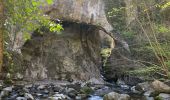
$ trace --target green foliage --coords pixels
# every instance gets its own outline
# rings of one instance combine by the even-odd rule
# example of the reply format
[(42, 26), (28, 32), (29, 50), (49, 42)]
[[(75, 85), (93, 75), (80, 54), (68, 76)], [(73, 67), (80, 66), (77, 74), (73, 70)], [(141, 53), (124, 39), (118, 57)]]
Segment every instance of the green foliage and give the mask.
[[(169, 21), (168, 17), (162, 14), (163, 13), (168, 13), (170, 7), (170, 3), (165, 0), (156, 0), (138, 1), (136, 0), (132, 2), (129, 2), (130, 6), (126, 6), (122, 3), (124, 5), (116, 4), (119, 2), (115, 2), (116, 5), (112, 4), (115, 6), (108, 12), (108, 16), (112, 21), (112, 26), (116, 29), (114, 30), (120, 31), (124, 38), (127, 40), (131, 50), (131, 56), (136, 60), (148, 67), (148, 68), (136, 70), (129, 73), (142, 76), (149, 76), (154, 77), (155, 73), (159, 73), (165, 75), (167, 75), (167, 66), (170, 72), (170, 43), (170, 32)], [(126, 22), (126, 16), (127, 12), (126, 11), (128, 8), (129, 12), (127, 13), (132, 13), (130, 17), (134, 18), (134, 19), (127, 27)], [(165, 12), (161, 12), (165, 9), (169, 9)], [(136, 12), (130, 12), (131, 11), (138, 11)]]
[(52, 4), (53, 2), (53, 0), (46, 0), (48, 4)]
[(135, 75), (146, 76), (153, 76), (156, 72), (161, 71), (161, 67), (155, 66), (154, 67), (150, 67), (138, 69), (133, 71), (131, 71), (127, 72), (131, 75)]
[(91, 94), (94, 92), (93, 89), (87, 86), (86, 86), (82, 88), (81, 88), (80, 92), (84, 94), (90, 95)]
[(156, 95), (155, 100), (164, 100), (162, 97), (158, 96), (157, 97)]
[(122, 32), (122, 35), (127, 38), (133, 38), (135, 35), (136, 34), (132, 31), (126, 31)]
[(170, 32), (170, 29), (167, 27), (163, 25), (159, 24), (158, 25), (154, 25), (156, 26), (154, 27), (157, 32), (160, 33), (166, 33)]
[(55, 32), (61, 32), (59, 31), (64, 30), (62, 26), (60, 25), (62, 24), (57, 24), (53, 22), (51, 22), (50, 25), (50, 31)]
[(6, 71), (10, 73), (13, 73), (14, 69), (14, 62), (12, 56), (12, 54), (6, 51), (4, 52), (3, 52), (5, 63), (6, 64), (8, 64), (8, 68), (6, 68)]
[(111, 54), (112, 49), (110, 48), (102, 48), (101, 52), (100, 52), (102, 57), (109, 57)]
[[(30, 39), (30, 37), (28, 33), (30, 33), (38, 28), (42, 27), (43, 26), (49, 27), (52, 32), (60, 32), (58, 31), (63, 30), (62, 26), (60, 24), (56, 24), (50, 20), (50, 17), (46, 15), (44, 15), (42, 10), (40, 10), (44, 4), (45, 3), (40, 0), (6, 0), (5, 3), (6, 11), (5, 15), (6, 13), (7, 18), (5, 22), (6, 30), (7, 30), (9, 34), (17, 34), (19, 32), (26, 34), (22, 36), (24, 36), (25, 40)], [(53, 2), (53, 0), (47, 0), (45, 1), (49, 4), (52, 4)], [(53, 25), (52, 26), (49, 24), (53, 23)]]
[(165, 62), (166, 66), (168, 66), (169, 71), (170, 69), (170, 60), (166, 61)]
[(110, 57), (112, 49), (110, 48), (102, 48), (101, 52), (100, 53), (103, 58), (102, 60), (103, 64), (103, 68), (104, 66), (105, 68), (107, 63), (108, 57)]
[(163, 9), (166, 9), (164, 8), (170, 7), (170, 2), (168, 2), (166, 3), (161, 6), (159, 6)]
[(28, 33), (24, 33), (23, 36), (25, 41), (31, 39), (31, 35)]
[(121, 31), (125, 30), (126, 26), (125, 20), (126, 20), (124, 15), (125, 9), (125, 7), (114, 7), (108, 12), (107, 16), (108, 14), (109, 19), (113, 20), (112, 19), (115, 21), (112, 23), (111, 23), (113, 27), (117, 30)]
[(143, 44), (139, 45), (138, 43), (138, 46), (131, 46), (130, 49), (131, 49), (132, 55), (134, 58), (135, 59), (148, 62), (155, 63), (156, 63), (157, 59), (156, 61), (156, 57), (153, 51), (153, 49), (148, 45), (150, 44)]

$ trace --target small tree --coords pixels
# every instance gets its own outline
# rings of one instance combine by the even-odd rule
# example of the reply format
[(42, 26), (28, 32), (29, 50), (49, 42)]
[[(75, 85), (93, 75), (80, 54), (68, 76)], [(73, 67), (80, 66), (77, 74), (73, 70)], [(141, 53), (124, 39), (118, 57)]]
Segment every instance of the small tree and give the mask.
[[(35, 30), (40, 27), (44, 26), (49, 27), (51, 31), (59, 31), (63, 29), (61, 25), (59, 24), (57, 24), (51, 21), (49, 16), (45, 15), (41, 9), (44, 5), (46, 3), (50, 5), (53, 3), (53, 0), (44, 0), (47, 2), (43, 2), (42, 0), (6, 0), (5, 3), (6, 13), (4, 14), (8, 17), (7, 18), (5, 22), (6, 29), (9, 35), (11, 35), (12, 39), (9, 39), (13, 42), (15, 42), (16, 33), (17, 35), (20, 32), (24, 34), (25, 35), (23, 35), (26, 40), (30, 38), (30, 34), (29, 33)], [(13, 46), (13, 43), (12, 44)]]
[[(11, 50), (13, 50), (14, 44), (16, 40), (17, 35), (21, 35), (17, 33), (21, 33), (26, 42), (26, 40), (30, 39), (30, 33), (42, 27), (43, 26), (47, 27), (51, 30), (49, 31), (57, 32), (64, 29), (62, 27), (60, 24), (57, 24), (51, 20), (49, 16), (45, 15), (41, 8), (45, 5), (47, 4), (50, 5), (53, 3), (53, 0), (5, 0), (4, 5), (5, 11), (4, 15), (5, 14), (6, 19), (4, 24), (5, 28), (5, 38), (6, 36), (9, 41), (5, 41), (7, 47)], [(0, 66), (2, 62), (2, 57), (0, 56), (0, 62), (1, 60)], [(0, 51), (0, 54), (1, 56), (3, 51)], [(0, 43), (0, 47), (3, 47), (1, 45)], [(2, 0), (0, 0), (0, 1), (4, 1)], [(0, 49), (1, 50), (1, 48)]]
[(4, 8), (3, 1), (4, 0), (0, 0), (0, 74), (2, 70), (3, 58), (3, 34), (4, 30), (3, 32), (4, 28), (3, 29), (4, 22), (4, 10), (3, 6)]

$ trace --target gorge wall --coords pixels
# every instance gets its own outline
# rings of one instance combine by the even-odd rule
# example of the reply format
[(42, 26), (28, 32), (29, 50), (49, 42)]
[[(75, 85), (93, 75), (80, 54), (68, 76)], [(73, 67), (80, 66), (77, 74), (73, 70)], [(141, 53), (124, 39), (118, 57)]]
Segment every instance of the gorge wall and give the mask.
[[(17, 38), (17, 42), (15, 47), (20, 49), (15, 51), (20, 51), (20, 56), (15, 56), (16, 59), (18, 59), (15, 64), (14, 72), (16, 78), (20, 78), (31, 81), (36, 80), (41, 80), (45, 79), (54, 80), (65, 80), (69, 81), (78, 80), (86, 81), (94, 78), (98, 80), (102, 83), (103, 81), (102, 77), (100, 73), (101, 63), (101, 59), (100, 52), (103, 39), (107, 39), (100, 36), (106, 36), (110, 38), (105, 32), (100, 32), (98, 28), (94, 26), (99, 26), (103, 28), (108, 31), (112, 30), (111, 26), (108, 22), (106, 17), (104, 8), (104, 4), (102, 0), (54, 0), (54, 4), (50, 5), (46, 5), (44, 9), (44, 13), (50, 16), (52, 20), (56, 20), (60, 19), (64, 23), (62, 23), (64, 30), (59, 33), (51, 33), (48, 29), (44, 28), (41, 29), (43, 33), (42, 35), (36, 31), (33, 32), (30, 40), (24, 42), (20, 33)], [(108, 45), (113, 45), (114, 41), (112, 38)]]

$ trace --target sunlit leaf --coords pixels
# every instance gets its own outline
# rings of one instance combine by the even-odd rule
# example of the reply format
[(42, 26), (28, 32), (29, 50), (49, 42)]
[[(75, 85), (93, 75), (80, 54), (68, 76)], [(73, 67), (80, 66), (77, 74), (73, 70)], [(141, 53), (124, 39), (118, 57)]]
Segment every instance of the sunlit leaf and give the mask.
[(30, 39), (31, 39), (31, 35), (28, 33), (24, 33), (23, 36), (24, 40), (26, 41)]
[(160, 7), (163, 9), (164, 9), (168, 7), (170, 7), (170, 2), (168, 2)]
[(49, 4), (52, 4), (53, 2), (53, 0), (47, 0), (45, 1)]

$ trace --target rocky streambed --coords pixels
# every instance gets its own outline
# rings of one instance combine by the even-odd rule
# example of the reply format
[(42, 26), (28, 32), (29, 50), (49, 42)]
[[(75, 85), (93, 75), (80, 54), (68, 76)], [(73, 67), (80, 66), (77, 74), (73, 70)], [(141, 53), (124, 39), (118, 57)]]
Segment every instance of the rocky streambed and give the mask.
[(137, 85), (132, 87), (124, 84), (125, 85), (119, 84), (120, 85), (107, 83), (108, 84), (96, 84), (89, 82), (74, 81), (74, 82), (53, 81), (40, 81), (32, 83), (22, 82), (16, 82), (15, 85), (8, 85), (1, 83), (0, 88), (0, 95), (1, 99), (0, 100), (170, 100), (170, 87), (164, 83), (156, 80), (157, 81), (140, 83)]

